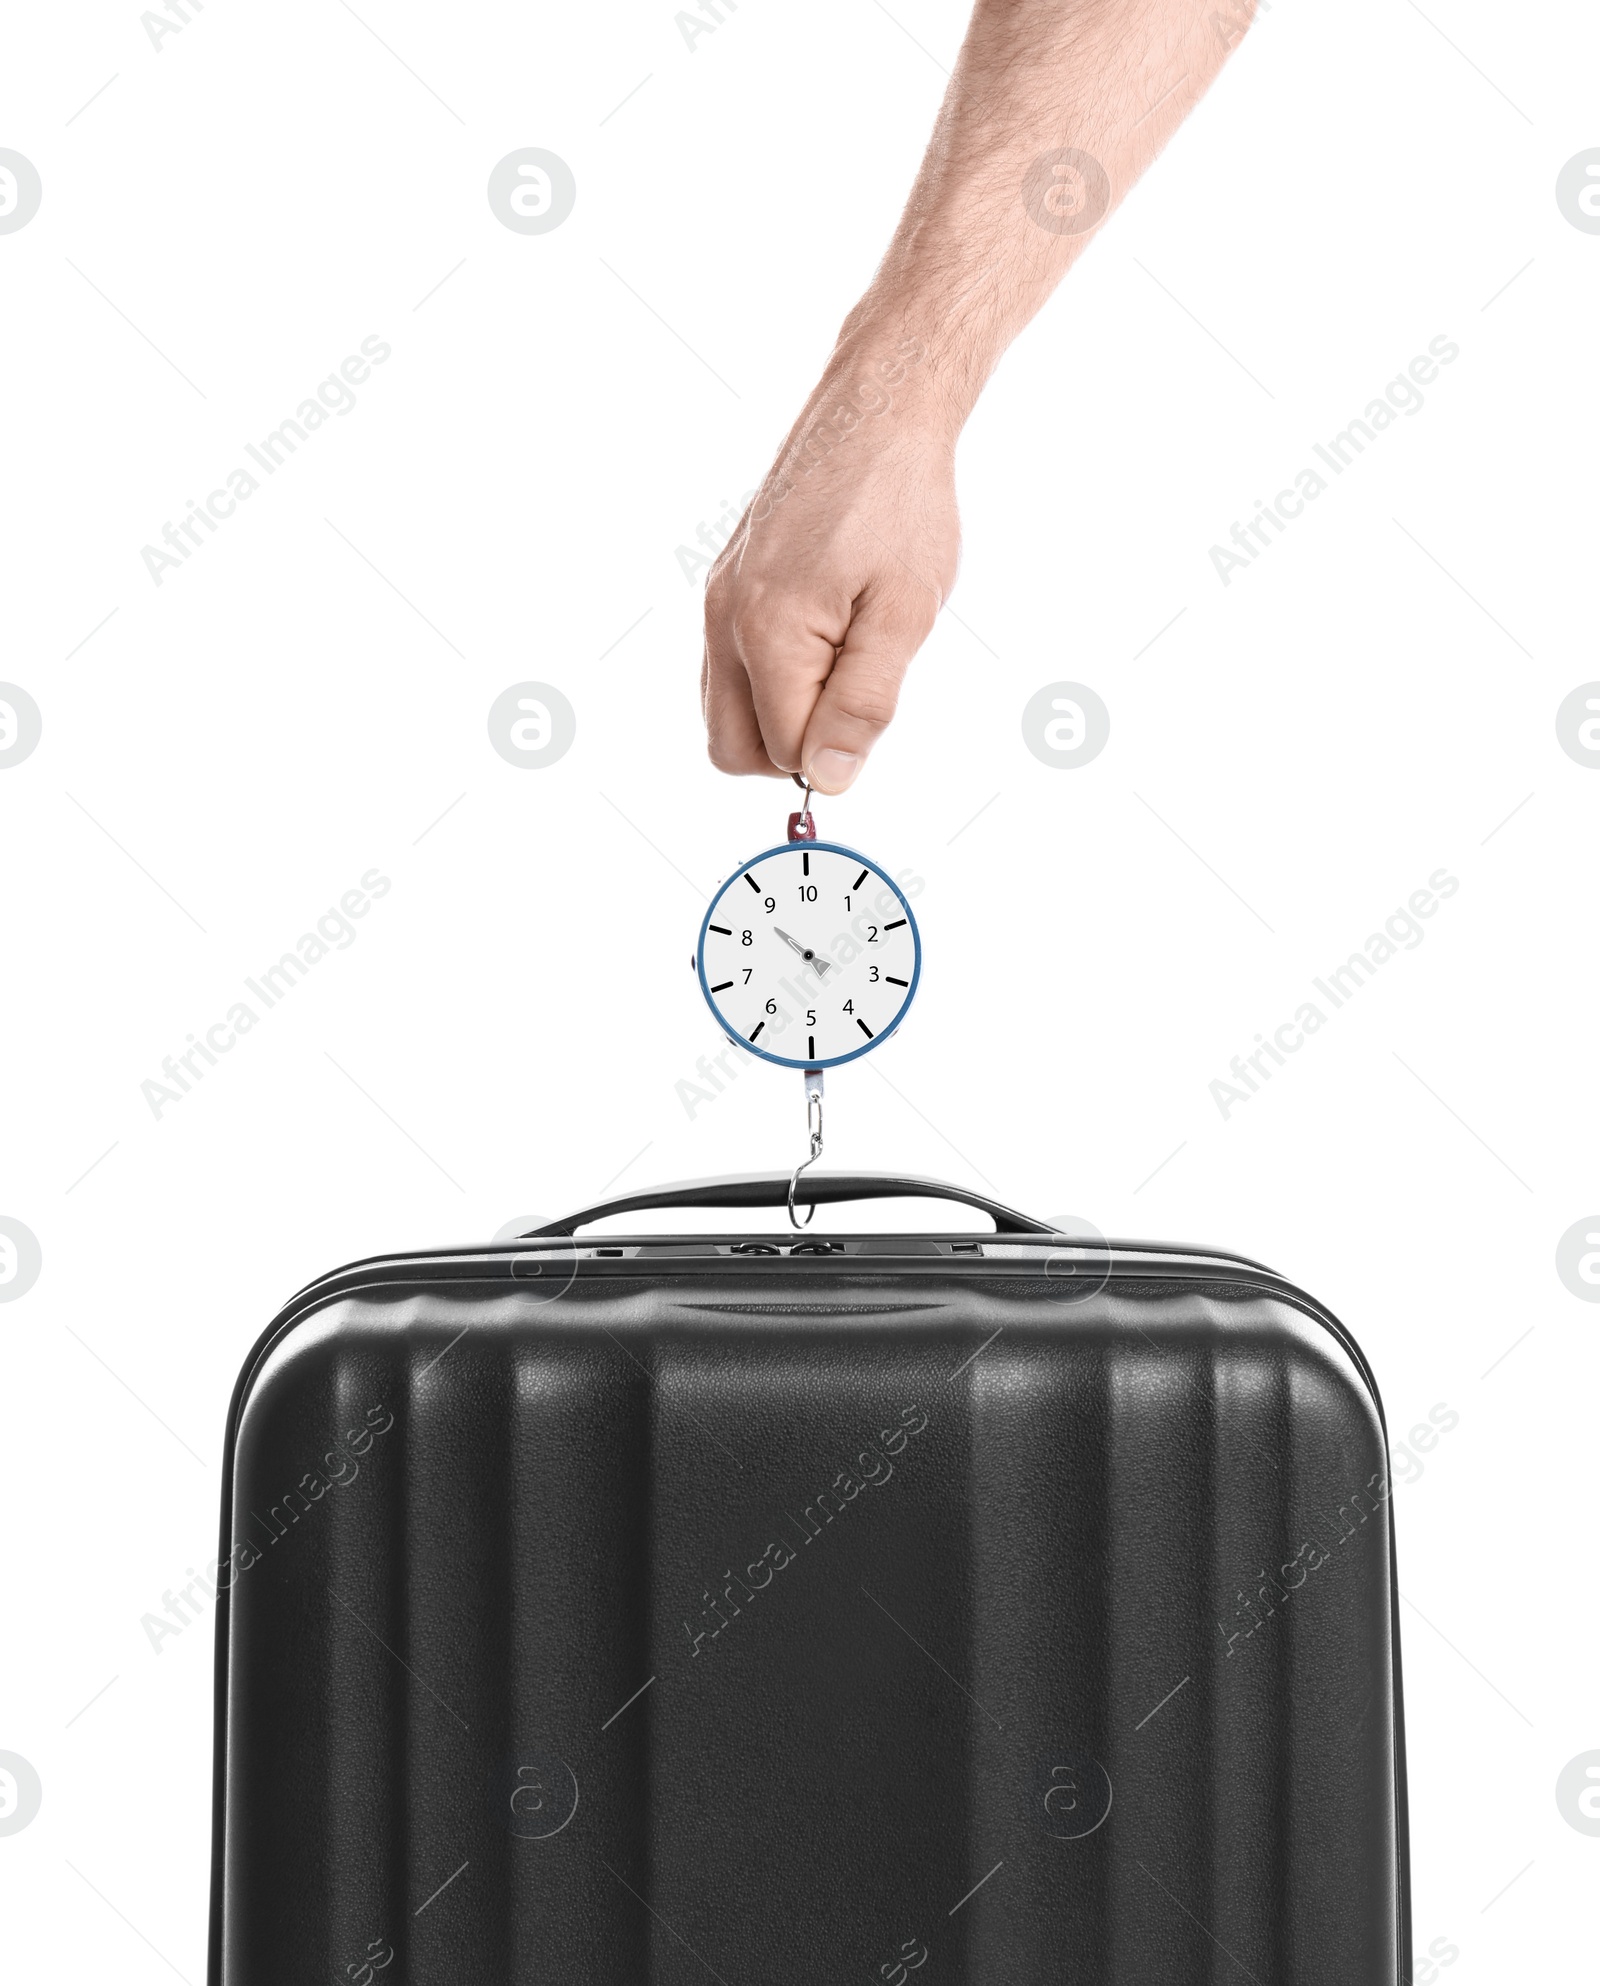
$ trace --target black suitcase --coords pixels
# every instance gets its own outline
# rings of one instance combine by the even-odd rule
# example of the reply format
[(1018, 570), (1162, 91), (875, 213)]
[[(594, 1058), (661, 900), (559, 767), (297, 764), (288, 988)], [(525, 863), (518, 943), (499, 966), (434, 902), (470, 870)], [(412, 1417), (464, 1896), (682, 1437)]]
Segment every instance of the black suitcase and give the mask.
[(550, 1980), (562, 1986), (1045, 1982), (1141, 1986), (1394, 1986), (1410, 1977), (1399, 1649), (1385, 1430), (1373, 1376), (1349, 1333), (1313, 1300), (1256, 1263), (1197, 1249), (1075, 1240), (952, 1187), (898, 1178), (818, 1177), (805, 1200), (937, 1196), (981, 1208), (996, 1232), (567, 1239), (586, 1220), (658, 1206), (782, 1206), (788, 1176), (708, 1182), (619, 1199), (510, 1245), (363, 1261), (306, 1288), (267, 1329), (241, 1374), (229, 1416), (219, 1584), (211, 1986)]

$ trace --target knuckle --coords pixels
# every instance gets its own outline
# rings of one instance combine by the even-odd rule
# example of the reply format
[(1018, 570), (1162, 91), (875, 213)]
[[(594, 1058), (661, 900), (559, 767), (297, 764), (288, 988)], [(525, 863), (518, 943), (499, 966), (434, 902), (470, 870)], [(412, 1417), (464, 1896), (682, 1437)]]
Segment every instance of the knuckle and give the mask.
[(855, 722), (879, 729), (886, 727), (894, 718), (898, 702), (898, 684), (888, 679), (870, 679), (852, 683), (832, 699), (834, 709), (841, 715)]
[(754, 746), (734, 740), (713, 731), (708, 738), (707, 750), (712, 765), (720, 771), (731, 774), (742, 774), (760, 770), (765, 756)]
[(891, 625), (896, 639), (907, 657), (926, 639), (936, 623), (942, 604), (949, 598), (951, 584), (947, 579), (936, 594), (929, 590), (903, 594), (897, 602)]
[(731, 611), (731, 631), (742, 653), (758, 652), (769, 646), (795, 624), (798, 613), (797, 602), (784, 590), (757, 582), (743, 588)]

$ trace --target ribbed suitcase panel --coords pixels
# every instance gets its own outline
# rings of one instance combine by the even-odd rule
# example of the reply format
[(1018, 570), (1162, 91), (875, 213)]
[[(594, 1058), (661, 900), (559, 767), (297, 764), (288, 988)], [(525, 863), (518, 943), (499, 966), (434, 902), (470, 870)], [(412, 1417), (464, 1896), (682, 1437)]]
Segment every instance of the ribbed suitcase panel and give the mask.
[[(1054, 1333), (1042, 1334), (1026, 1306), (1010, 1306), (1004, 1333), (973, 1362), (961, 1380), (973, 1400), (967, 1467), (974, 1518), (975, 1602), (970, 1630), (972, 1689), (984, 1712), (973, 1720), (979, 1762), (969, 1832), (970, 1881), (988, 1878), (962, 1910), (971, 1942), (970, 1978), (1104, 1977), (1112, 1934), (1101, 1764), (1111, 1756), (1107, 1583), (1114, 1517), (1106, 1501), (1110, 1455), (1107, 1359), (1092, 1336), (1065, 1357)], [(1081, 1312), (1065, 1306), (1056, 1327), (1075, 1338)]]
[(320, 1455), (328, 1427), (356, 1427), (374, 1404), (395, 1416), (348, 1481), (314, 1502), (234, 1585), (231, 1643), (263, 1658), (233, 1662), (228, 1976), (265, 1982), (306, 1975), (310, 1963), (354, 1979), (375, 1950), (394, 1949), (416, 1978), (449, 1979), (467, 1957), (505, 1977), (530, 1976), (560, 1950), (597, 1980), (641, 1978), (649, 1945), (641, 1921), (618, 1909), (607, 1865), (633, 1857), (649, 1833), (649, 1714), (600, 1738), (600, 1725), (648, 1675), (651, 1394), (647, 1379), (608, 1339), (557, 1331), (542, 1345), (520, 1305), (504, 1317), (394, 1305), (347, 1321), (335, 1357), (302, 1347), (293, 1376), (269, 1379), (237, 1463), (242, 1536), (273, 1537), (271, 1510), (252, 1484), (276, 1481), (285, 1458)]
[[(681, 1986), (710, 1979), (970, 1986), (1054, 1978), (1160, 1986), (1396, 1986), (1398, 1966), (1388, 1513), (1375, 1409), (1330, 1333), (1280, 1303), (1223, 1289), (1118, 1286), (1074, 1304), (1043, 1283), (920, 1285), (902, 1304), (885, 1276), (838, 1300), (740, 1305), (727, 1284), (589, 1284), (552, 1303), (505, 1285), (351, 1299), (290, 1335), (255, 1382), (237, 1442), (235, 1532), (260, 1548), (231, 1595), (224, 1986), (329, 1976), (365, 1986), (556, 1978), (566, 1986)], [(316, 1497), (286, 1494), (311, 1471)]]
[(1203, 1626), (1210, 1603), (1210, 1541), (1217, 1498), (1217, 1457), (1212, 1436), (1218, 1344), (1208, 1331), (1173, 1327), (1160, 1303), (1145, 1303), (1138, 1327), (1109, 1359), (1107, 1503), (1113, 1517), (1105, 1596), (1108, 1623), (1110, 1730), (1106, 1759), (1117, 1797), (1099, 1845), (1109, 1864), (1108, 1979), (1209, 1981), (1212, 1949), (1185, 1910), (1204, 1920), (1211, 1914), (1209, 1845), (1216, 1831), (1217, 1805), (1210, 1723), (1213, 1683)]
[[(1185, 1891), (1194, 1878), (1184, 1871), (1167, 1872), (1175, 1906), (1187, 1908), (1194, 1920), (1189, 1942), (1196, 1959), (1206, 1945), (1206, 1969), (1194, 1975), (1219, 1986), (1231, 1968), (1237, 1981), (1241, 1968), (1265, 1981), (1288, 1977), (1283, 1964), (1284, 1913), (1290, 1906), (1284, 1830), (1284, 1777), (1287, 1766), (1287, 1647), (1283, 1634), (1270, 1630), (1228, 1654), (1223, 1622), (1231, 1630), (1240, 1602), (1256, 1592), (1259, 1573), (1282, 1558), (1285, 1535), (1285, 1474), (1292, 1433), (1287, 1419), (1283, 1349), (1261, 1344), (1244, 1319), (1226, 1353), (1214, 1360), (1210, 1407), (1215, 1496), (1206, 1524), (1212, 1598), (1196, 1658), (1204, 1662), (1210, 1680), (1209, 1774), (1213, 1801), (1213, 1835), (1206, 1858), (1211, 1880), (1203, 1905)], [(1306, 1986), (1335, 1983), (1320, 1969), (1311, 1974)]]
[[(1398, 1914), (1350, 1909), (1348, 1898), (1384, 1895), (1397, 1861), (1395, 1648), (1389, 1605), (1392, 1508), (1381, 1445), (1350, 1440), (1348, 1403), (1327, 1367), (1296, 1363), (1287, 1374), (1295, 1436), (1293, 1480), (1284, 1486), (1285, 1507), (1294, 1513), (1291, 1543), (1305, 1554), (1275, 1597), (1285, 1642), (1283, 1752), (1294, 1768), (1286, 1773), (1285, 1834), (1288, 1869), (1298, 1903), (1284, 1923), (1285, 1977), (1314, 1979), (1330, 1948), (1343, 1951), (1348, 1978), (1385, 1978), (1400, 1966)], [(1358, 1825), (1330, 1827), (1329, 1811), (1362, 1817)]]
[(474, 1326), (445, 1352), (454, 1331), (435, 1332), (411, 1347), (410, 1432), (403, 1451), (413, 1563), (410, 1676), (390, 1676), (393, 1687), (408, 1686), (416, 1785), (422, 1789), (409, 1848), (409, 1948), (419, 1977), (445, 1979), (465, 1951), (499, 1977), (535, 1976), (557, 1950), (600, 1977), (640, 1975), (647, 1943), (639, 1924), (619, 1910), (608, 1866), (632, 1857), (646, 1836), (650, 1751), (647, 1701), (603, 1734), (601, 1726), (648, 1675), (651, 1400), (647, 1378), (604, 1334), (580, 1334), (507, 1305), (507, 1314)]
[(970, 1561), (966, 1503), (937, 1464), (937, 1429), (960, 1448), (959, 1405), (944, 1386), (952, 1358), (880, 1330), (822, 1320), (762, 1343), (729, 1330), (676, 1331), (658, 1353), (657, 1424), (655, 1774), (651, 1903), (657, 1911), (656, 1981), (771, 1978), (805, 1981), (876, 1975), (960, 1895), (962, 1811), (968, 1775), (965, 1700), (937, 1665), (962, 1661), (964, 1572)]

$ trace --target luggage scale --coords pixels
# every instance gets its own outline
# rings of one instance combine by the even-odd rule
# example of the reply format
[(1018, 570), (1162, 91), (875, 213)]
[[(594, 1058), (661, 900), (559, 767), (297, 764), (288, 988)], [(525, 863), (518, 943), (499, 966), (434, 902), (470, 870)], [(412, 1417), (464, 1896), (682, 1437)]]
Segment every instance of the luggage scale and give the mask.
[(807, 1226), (815, 1213), (814, 1201), (802, 1221), (794, 1203), (800, 1175), (822, 1154), (824, 1071), (860, 1059), (894, 1035), (916, 995), (922, 960), (920, 933), (908, 898), (881, 864), (856, 849), (818, 839), (810, 782), (794, 776), (804, 795), (801, 809), (788, 815), (786, 842), (749, 858), (723, 882), (703, 918), (694, 960), (703, 995), (726, 1038), (746, 1053), (804, 1074), (809, 1152), (791, 1175), (787, 1207), (793, 1227)]

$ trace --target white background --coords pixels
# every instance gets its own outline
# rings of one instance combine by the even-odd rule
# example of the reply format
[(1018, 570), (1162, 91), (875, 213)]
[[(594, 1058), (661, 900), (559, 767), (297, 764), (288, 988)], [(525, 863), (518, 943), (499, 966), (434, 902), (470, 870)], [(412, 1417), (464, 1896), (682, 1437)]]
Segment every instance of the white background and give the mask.
[[(217, 0), (154, 51), (133, 0), (12, 15), (0, 135), (42, 174), (40, 214), (0, 243), (5, 355), (3, 663), (44, 712), (38, 751), (0, 776), (5, 1014), (0, 1210), (41, 1238), (43, 1274), (0, 1318), (5, 1593), (0, 1742), (40, 1771), (43, 1811), (0, 1845), (0, 1914), (9, 1976), (200, 1981), (204, 1964), (212, 1662), (210, 1618), (152, 1650), (139, 1620), (214, 1551), (221, 1434), (234, 1372), (281, 1300), (316, 1272), (365, 1253), (470, 1240), (626, 1184), (792, 1164), (804, 1132), (799, 1078), (754, 1067), (691, 1117), (676, 1087), (719, 1042), (688, 964), (705, 899), (737, 860), (780, 837), (790, 791), (709, 770), (696, 711), (700, 600), (675, 551), (759, 479), (893, 226), (964, 25), (959, 0), (743, 1), (689, 52), (666, 0), (461, 13), (394, 0), (274, 10)], [(1561, 1819), (1556, 1774), (1600, 1741), (1592, 1533), (1599, 1314), (1557, 1279), (1557, 1239), (1600, 1205), (1593, 1130), (1597, 774), (1558, 749), (1556, 706), (1599, 671), (1591, 623), (1599, 242), (1557, 211), (1557, 171), (1599, 138), (1600, 21), (1577, 4), (1518, 13), (1477, 0), (1311, 7), (1280, 0), (996, 377), (961, 445), (964, 571), (858, 793), (820, 809), (821, 830), (925, 878), (921, 997), (895, 1041), (829, 1082), (829, 1163), (938, 1173), (1110, 1231), (1230, 1244), (1278, 1265), (1347, 1318), (1375, 1362), (1396, 1439), (1442, 1401), (1460, 1418), (1398, 1494), (1418, 1945), (1454, 1943), (1453, 1981), (1587, 1978), (1600, 1844)], [(1442, 333), (1461, 357), (1255, 565), (1223, 588), (1207, 553)], [(1460, 891), (1262, 1092), (1224, 1118), (1207, 1089), (1442, 865)], [(374, 333), (393, 357), (159, 589), (139, 553)], [(193, 1092), (155, 1117), (140, 1088), (373, 866), (393, 889)], [(490, 701), (526, 678), (557, 684), (578, 713), (575, 747), (548, 770), (514, 769), (488, 746)], [(1022, 705), (1058, 679), (1088, 682), (1111, 709), (1110, 746), (1080, 771), (1046, 767), (1023, 748)], [(576, 211), (543, 237), (500, 226), (484, 194), (495, 161), (535, 144), (571, 163)]]

